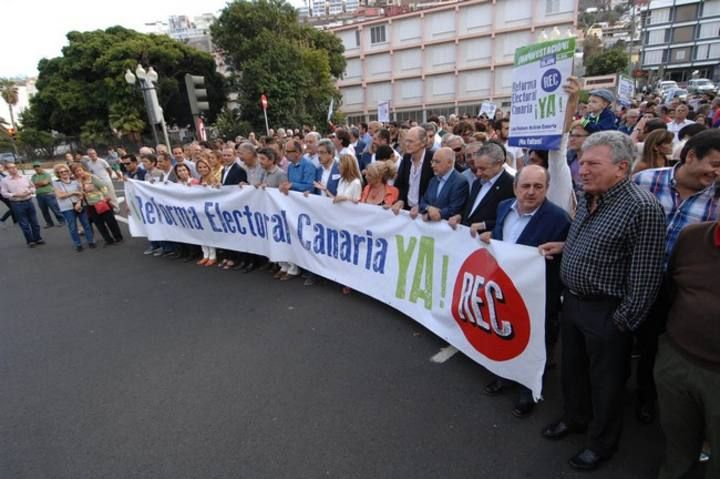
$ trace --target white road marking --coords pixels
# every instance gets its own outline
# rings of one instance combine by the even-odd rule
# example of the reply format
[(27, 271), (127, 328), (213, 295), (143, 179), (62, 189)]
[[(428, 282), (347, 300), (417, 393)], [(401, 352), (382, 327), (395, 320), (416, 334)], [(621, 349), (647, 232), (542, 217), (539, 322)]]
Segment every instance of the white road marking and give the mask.
[(442, 364), (448, 360), (458, 352), (456, 348), (452, 346), (448, 346), (443, 348), (436, 354), (430, 358), (430, 361), (438, 364)]

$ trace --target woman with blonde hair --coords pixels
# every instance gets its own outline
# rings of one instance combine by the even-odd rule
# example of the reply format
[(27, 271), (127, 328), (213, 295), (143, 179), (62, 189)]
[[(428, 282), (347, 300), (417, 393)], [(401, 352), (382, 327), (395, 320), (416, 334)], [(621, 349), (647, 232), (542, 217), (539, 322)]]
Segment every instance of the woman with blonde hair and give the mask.
[[(212, 170), (210, 163), (207, 159), (208, 155), (204, 154), (196, 161), (196, 169), (199, 176), (199, 185), (207, 187), (214, 187), (219, 185), (219, 181)], [(196, 263), (197, 265), (210, 267), (217, 263), (217, 252), (215, 247), (201, 245), (203, 257)]]
[(673, 146), (674, 134), (665, 129), (658, 129), (649, 133), (645, 138), (642, 155), (639, 161), (634, 165), (633, 174), (646, 169), (667, 167), (673, 151)]
[[(345, 201), (350, 201), (357, 203), (360, 199), (362, 192), (362, 184), (361, 175), (357, 165), (357, 161), (354, 155), (346, 153), (341, 155), (339, 163), (340, 179), (337, 188), (337, 193), (333, 198), (334, 203)], [(327, 195), (332, 196), (326, 189), (325, 191)]]
[(363, 190), (360, 199), (361, 203), (373, 204), (389, 208), (398, 200), (399, 194), (399, 190), (388, 183), (395, 177), (396, 171), (395, 165), (391, 162), (376, 161), (368, 166), (365, 171), (365, 177), (368, 183)]
[(81, 184), (71, 176), (70, 168), (66, 164), (60, 163), (54, 166), (54, 172), (59, 180), (53, 182), (53, 186), (60, 210), (65, 219), (65, 222), (68, 227), (70, 236), (76, 251), (81, 252), (83, 248), (78, 230), (77, 223), (79, 221), (83, 228), (88, 247), (92, 249), (96, 247), (92, 228), (89, 223), (87, 211), (83, 203), (84, 194)]

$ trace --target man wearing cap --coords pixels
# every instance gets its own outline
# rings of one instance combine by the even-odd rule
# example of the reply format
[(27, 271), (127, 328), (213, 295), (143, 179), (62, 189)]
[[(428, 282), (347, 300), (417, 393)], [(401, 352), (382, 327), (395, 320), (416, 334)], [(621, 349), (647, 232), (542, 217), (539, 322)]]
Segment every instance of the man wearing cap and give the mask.
[(35, 174), (31, 176), (31, 181), (36, 189), (36, 199), (41, 211), (43, 217), (45, 221), (45, 228), (50, 228), (55, 226), (52, 216), (54, 215), (57, 222), (57, 226), (65, 226), (65, 221), (63, 215), (61, 214), (52, 183), (52, 176), (43, 169), (40, 162), (36, 161), (32, 164)]
[(608, 89), (598, 89), (591, 91), (587, 106), (588, 114), (582, 120), (582, 126), (591, 134), (599, 131), (612, 130), (617, 130), (617, 120), (610, 107), (614, 100), (613, 94)]

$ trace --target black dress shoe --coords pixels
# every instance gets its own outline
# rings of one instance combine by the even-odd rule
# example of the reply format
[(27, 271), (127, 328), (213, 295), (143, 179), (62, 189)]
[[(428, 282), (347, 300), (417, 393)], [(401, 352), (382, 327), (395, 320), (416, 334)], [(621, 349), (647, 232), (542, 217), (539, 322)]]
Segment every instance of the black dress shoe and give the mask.
[(654, 422), (656, 415), (656, 411), (654, 403), (639, 403), (636, 408), (635, 412), (636, 418), (640, 423), (645, 424), (650, 424)]
[(533, 411), (535, 404), (532, 398), (526, 398), (524, 397), (519, 399), (516, 403), (512, 412), (513, 416), (520, 418), (525, 418)]
[(561, 439), (565, 437), (571, 433), (580, 433), (584, 432), (586, 428), (567, 424), (562, 419), (545, 427), (542, 432), (542, 436), (548, 439), (554, 440)]
[(580, 470), (593, 470), (597, 468), (601, 462), (607, 459), (590, 449), (585, 449), (569, 459), (568, 463), (572, 468)]
[(496, 395), (502, 392), (504, 388), (503, 382), (499, 379), (495, 379), (484, 388), (484, 391), (486, 394), (491, 396)]

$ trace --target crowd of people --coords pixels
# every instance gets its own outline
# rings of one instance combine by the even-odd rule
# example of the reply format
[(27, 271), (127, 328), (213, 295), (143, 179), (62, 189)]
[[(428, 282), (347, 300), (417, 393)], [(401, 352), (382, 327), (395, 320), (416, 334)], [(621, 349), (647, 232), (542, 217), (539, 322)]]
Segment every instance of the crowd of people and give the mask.
[[(249, 187), (327, 196), (334, 202), (368, 203), (398, 215), (404, 209), (414, 221), (447, 221), (451, 227), (468, 226), (470, 241), (502, 241), (536, 247), (546, 259), (546, 344), (549, 367), (554, 364), (558, 343), (561, 347), (562, 415), (542, 430), (542, 436), (555, 441), (573, 433), (585, 433), (586, 446), (568, 461), (576, 469), (594, 469), (617, 451), (622, 431), (624, 389), (631, 375), (631, 358), (637, 354), (635, 416), (643, 423), (652, 423), (658, 414), (666, 439), (666, 453), (659, 473), (661, 478), (679, 478), (692, 469), (700, 456), (707, 461), (706, 478), (720, 478), (720, 463), (710, 450), (720, 446), (720, 283), (714, 279), (720, 267), (720, 228), (717, 223), (720, 173), (720, 100), (706, 94), (685, 103), (676, 98), (666, 105), (658, 94), (641, 95), (632, 105), (620, 106), (609, 90), (592, 90), (587, 102), (581, 102), (579, 80), (570, 77), (564, 87), (568, 100), (560, 149), (548, 151), (509, 145), (509, 118), (499, 109), (495, 117), (430, 117), (427, 122), (379, 122), (336, 128), (325, 137), (311, 128), (270, 130), (267, 135), (173, 146), (142, 147), (137, 154), (118, 149), (112, 166), (91, 149), (54, 166), (55, 180), (38, 165), (29, 180), (8, 164), (0, 189), (30, 248), (43, 243), (31, 199), (36, 196), (47, 225), (67, 225), (73, 245), (82, 252), (81, 234), (90, 248), (95, 247), (94, 227), (107, 245), (123, 241), (114, 213), (120, 206), (111, 181), (113, 175), (141, 181), (182, 184), (190, 188)], [(274, 264), (259, 255), (167, 241), (151, 241), (143, 254), (184, 260), (205, 267), (251, 272), (259, 268), (272, 270), (275, 278), (284, 281), (302, 277), (307, 287), (321, 279), (289, 262)], [(520, 418), (530, 415), (536, 405), (528, 389), (520, 386), (512, 414)], [(512, 385), (497, 377), (484, 388), (489, 395), (500, 394)]]

